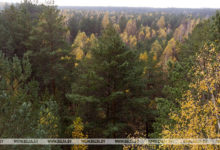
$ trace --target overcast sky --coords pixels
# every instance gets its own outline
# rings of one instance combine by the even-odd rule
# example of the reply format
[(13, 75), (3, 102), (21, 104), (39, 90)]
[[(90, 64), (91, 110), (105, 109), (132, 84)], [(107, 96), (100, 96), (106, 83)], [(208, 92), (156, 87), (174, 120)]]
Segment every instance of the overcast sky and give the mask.
[[(188, 8), (220, 8), (220, 0), (55, 0), (55, 4), (61, 6), (119, 6), (138, 7), (164, 7), (162, 8), (169, 7)], [(20, 2), (23, 0), (0, 0), (0, 2)], [(43, 0), (38, 0), (41, 1), (45, 1)]]

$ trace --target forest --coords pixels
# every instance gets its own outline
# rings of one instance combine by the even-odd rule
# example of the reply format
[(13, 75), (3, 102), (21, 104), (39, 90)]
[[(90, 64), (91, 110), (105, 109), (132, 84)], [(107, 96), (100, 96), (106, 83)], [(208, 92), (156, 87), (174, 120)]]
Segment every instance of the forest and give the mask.
[[(133, 137), (174, 139), (195, 138), (220, 138), (220, 31), (220, 11), (216, 9), (181, 9), (173, 8), (161, 9), (157, 8), (95, 7), (59, 7), (52, 5), (44, 5), (36, 4), (26, 0), (22, 3), (10, 5), (0, 8), (0, 138), (129, 138)], [(0, 146), (1, 150), (17, 149), (23, 150), (127, 150), (170, 149), (202, 149), (215, 150), (220, 149), (220, 145), (155, 145), (150, 147), (138, 145), (130, 147), (124, 146), (88, 146), (84, 145), (64, 146), (44, 146), (38, 145), (22, 146), (13, 145), (9, 146)]]

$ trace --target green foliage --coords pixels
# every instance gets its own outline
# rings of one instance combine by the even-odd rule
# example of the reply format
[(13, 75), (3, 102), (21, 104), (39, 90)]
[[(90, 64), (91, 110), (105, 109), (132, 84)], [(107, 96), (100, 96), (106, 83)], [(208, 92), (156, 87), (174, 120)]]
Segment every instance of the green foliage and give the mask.
[(180, 64), (179, 62), (173, 63), (170, 62), (168, 65), (168, 75), (166, 79), (167, 81), (164, 86), (161, 95), (164, 97), (156, 98), (156, 105), (157, 103), (156, 110), (156, 121), (157, 122), (153, 123), (154, 133), (150, 135), (152, 136), (150, 137), (161, 137), (161, 133), (164, 126), (168, 125), (173, 126), (171, 125), (175, 123), (171, 118), (170, 120), (168, 115), (172, 112), (179, 110), (179, 103), (178, 99), (180, 99), (184, 91), (188, 89), (189, 80), (191, 76), (187, 73), (191, 67), (192, 66), (188, 66), (185, 64)]
[[(63, 17), (59, 16), (59, 12), (56, 8), (47, 6), (46, 5), (43, 9), (42, 13), (41, 13), (37, 24), (34, 28), (31, 33), (31, 34), (30, 38), (29, 36), (30, 44), (29, 50), (32, 50), (26, 55), (30, 55), (31, 62), (33, 65), (33, 70), (35, 77), (39, 82), (41, 87), (44, 88), (48, 88), (51, 92), (55, 92), (56, 88), (56, 83), (63, 81), (60, 79), (61, 73), (65, 72), (61, 59), (61, 57), (67, 55), (67, 51), (63, 50), (68, 47), (66, 47), (65, 37), (66, 31), (62, 21)], [(46, 64), (42, 65), (44, 62), (48, 62)]]
[[(195, 61), (198, 52), (205, 43), (211, 43), (215, 45), (215, 50), (219, 53), (220, 28), (219, 13), (207, 20), (203, 20), (205, 16), (213, 14), (211, 10), (185, 10), (184, 15), (177, 9), (174, 14), (172, 9), (161, 12), (153, 12), (157, 9), (142, 10), (115, 8), (105, 8), (101, 10), (73, 9), (59, 9), (53, 6), (35, 5), (28, 1), (21, 4), (8, 7), (0, 12), (0, 134), (1, 138), (72, 138), (87, 138), (87, 133), (89, 138), (123, 138), (132, 135), (159, 138), (164, 133), (172, 133), (173, 129), (178, 126), (178, 117), (169, 117), (180, 112), (187, 112), (181, 108), (186, 106), (189, 111), (195, 107), (200, 109), (188, 116), (191, 120), (193, 115), (203, 110), (207, 105), (196, 105), (190, 97), (195, 95), (189, 94), (183, 99), (183, 93), (190, 89), (188, 85), (200, 85), (191, 83), (195, 81), (204, 82), (192, 67), (198, 66), (198, 61)], [(49, 149), (61, 149), (59, 146), (4, 146), (0, 149)], [(111, 147), (90, 147), (94, 149), (121, 149), (120, 145)], [(74, 146), (73, 149), (87, 149), (87, 146)], [(198, 119), (205, 121), (204, 119), (213, 115), (207, 115)], [(212, 63), (216, 65), (214, 57), (209, 57)], [(200, 59), (205, 59), (207, 54), (202, 54)], [(70, 149), (71, 146), (62, 146), (63, 149)], [(201, 89), (206, 90), (206, 86), (202, 84)], [(210, 125), (210, 131), (214, 131), (214, 127)], [(168, 126), (170, 131), (163, 129)], [(206, 69), (207, 76), (210, 69)], [(217, 119), (212, 119), (211, 123)], [(208, 112), (211, 110), (209, 106)]]
[[(76, 113), (82, 117), (82, 119), (89, 122), (84, 126), (90, 137), (123, 137), (125, 132), (133, 132), (135, 123), (142, 123), (137, 121), (138, 114), (144, 113), (146, 108), (147, 99), (142, 96), (144, 96), (143, 89), (144, 85), (141, 79), (142, 69), (137, 66), (139, 62), (135, 53), (127, 48), (123, 43), (113, 27), (109, 26), (103, 32), (98, 41), (97, 47), (93, 49), (91, 59), (81, 63), (79, 67), (79, 78), (72, 88), (73, 92), (69, 96), (69, 98), (72, 102)], [(135, 114), (131, 113), (136, 110)], [(76, 110), (80, 108), (80, 112)]]
[[(37, 82), (33, 81), (28, 81), (31, 73), (31, 66), (27, 58), (24, 58), (21, 62), (16, 56), (12, 60), (8, 60), (1, 52), (0, 57), (0, 106), (1, 104), (0, 113), (0, 132), (1, 138), (24, 138), (37, 137), (36, 134), (38, 113), (37, 109), (39, 108), (38, 97), (38, 86)], [(7, 149), (10, 147), (5, 146), (1, 146), (2, 149)], [(10, 148), (18, 149), (18, 146), (13, 146)], [(30, 149), (32, 147), (26, 147), (26, 149)]]
[(57, 101), (51, 101), (53, 100), (46, 98), (48, 97), (43, 97), (43, 101), (45, 102), (42, 102), (39, 112), (39, 116), (38, 129), (39, 137), (52, 138), (58, 138), (59, 130), (59, 121), (58, 106), (56, 102)]
[[(153, 124), (155, 132), (151, 137), (156, 137), (161, 136), (161, 132), (165, 126), (169, 126), (170, 131), (177, 125), (175, 119), (168, 117), (171, 113), (174, 114), (180, 111), (185, 111), (179, 107), (183, 106), (185, 101), (181, 101), (182, 97), (190, 87), (189, 86), (192, 81), (197, 79), (198, 77), (195, 76), (195, 69), (191, 68), (197, 68), (196, 63), (197, 58), (197, 54), (201, 48), (201, 46), (208, 41), (213, 41), (217, 45), (218, 41), (216, 35), (215, 37), (217, 31), (215, 30), (218, 26), (216, 20), (218, 17), (218, 12), (217, 15), (214, 17), (197, 25), (190, 36), (182, 43), (177, 43), (177, 48), (179, 49), (178, 58), (178, 62), (168, 64), (169, 67), (168, 72), (167, 82), (163, 89), (164, 97), (157, 99), (157, 107), (158, 117), (156, 117), (156, 122)], [(201, 59), (206, 57), (209, 55), (203, 55)], [(182, 129), (177, 129), (180, 131)]]
[[(32, 81), (27, 82), (31, 72), (31, 68), (30, 64), (27, 59), (23, 59), (22, 63), (16, 56), (11, 61), (6, 58), (1, 54), (0, 55), (1, 79), (0, 83), (1, 91), (1, 129), (0, 129), (2, 137), (26, 137), (34, 135), (33, 127), (35, 123), (30, 117), (36, 117), (35, 111), (31, 111), (32, 108), (37, 106), (37, 96), (38, 86), (36, 82)], [(23, 123), (29, 126), (24, 129)]]
[[(189, 90), (185, 91), (179, 101), (180, 106), (180, 110), (169, 114), (170, 119), (174, 120), (176, 122), (171, 128), (169, 125), (164, 127), (162, 134), (164, 138), (217, 138), (220, 136), (219, 133), (220, 125), (218, 108), (219, 108), (219, 73), (218, 69), (220, 60), (218, 54), (216, 50), (216, 45), (213, 43), (207, 43), (201, 48), (199, 52), (196, 56), (195, 65), (190, 69), (193, 70), (194, 77), (189, 85)], [(171, 146), (165, 145), (164, 147), (175, 149), (173, 148), (183, 149), (187, 148), (194, 149), (217, 149), (220, 147), (217, 145), (187, 145)]]

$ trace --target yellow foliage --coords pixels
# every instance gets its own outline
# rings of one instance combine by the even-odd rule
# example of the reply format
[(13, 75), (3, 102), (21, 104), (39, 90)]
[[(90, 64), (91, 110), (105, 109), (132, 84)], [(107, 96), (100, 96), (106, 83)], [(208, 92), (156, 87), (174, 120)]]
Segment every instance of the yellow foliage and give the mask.
[(80, 64), (77, 63), (75, 63), (74, 66), (76, 67)]
[(92, 56), (90, 50), (86, 55), (87, 60), (88, 59), (91, 59)]
[(157, 26), (160, 28), (164, 28), (165, 26), (165, 20), (164, 16), (161, 16), (159, 20), (157, 22)]
[(220, 98), (218, 98), (217, 101), (218, 104), (220, 104)]
[(63, 56), (62, 55), (61, 60), (70, 60), (72, 58), (69, 56)]
[[(197, 57), (196, 64), (198, 65), (192, 69), (196, 78), (190, 85), (190, 89), (187, 91), (185, 93), (180, 101), (181, 110), (178, 112), (174, 112), (170, 114), (170, 118), (176, 121), (176, 123), (173, 128), (166, 126), (162, 132), (163, 138), (189, 138), (193, 139), (202, 138), (220, 138), (220, 126), (219, 128), (220, 123), (219, 119), (220, 89), (216, 87), (220, 82), (220, 77), (218, 71), (220, 67), (220, 60), (213, 44), (209, 45), (205, 45), (201, 50), (200, 53)], [(219, 149), (218, 145), (184, 145), (180, 146), (164, 145), (163, 148), (166, 149)]]
[(112, 16), (110, 19), (111, 23), (115, 23), (114, 24), (117, 22), (116, 16)]
[(66, 33), (65, 37), (68, 42), (70, 42), (70, 38), (71, 34), (69, 29)]
[(127, 89), (126, 88), (125, 93), (129, 93), (130, 91), (131, 90)]
[(208, 91), (208, 88), (205, 81), (203, 79), (201, 82), (200, 80), (199, 86), (202, 91)]
[(129, 43), (130, 47), (134, 48), (134, 46), (135, 48), (137, 44), (137, 40), (135, 36), (130, 35), (129, 38)]
[[(80, 117), (77, 117), (73, 122), (74, 129), (72, 133), (72, 138), (78, 139), (76, 138), (80, 139), (80, 138), (84, 139), (88, 138), (88, 136), (83, 134), (83, 132), (84, 128), (83, 123)], [(71, 150), (87, 150), (88, 148), (88, 146), (86, 145), (75, 145), (73, 146), (72, 146)]]
[(158, 31), (158, 34), (159, 38), (166, 38), (167, 34), (165, 29), (164, 28), (160, 28)]
[(131, 19), (127, 22), (125, 30), (125, 33), (126, 31), (128, 35), (135, 35), (136, 33), (137, 28), (136, 25), (136, 21)]
[(157, 53), (154, 53), (153, 56), (153, 60), (156, 61), (157, 61)]
[[(91, 34), (90, 37), (87, 37), (85, 33), (86, 32), (79, 32), (76, 37), (72, 46), (73, 49), (71, 53), (73, 55), (75, 55), (77, 61), (78, 60), (82, 60), (84, 57), (89, 58), (91, 57), (90, 51), (91, 49), (92, 48), (96, 46), (96, 42), (97, 40), (94, 34)], [(89, 54), (87, 57), (88, 52)]]
[(55, 115), (51, 113), (49, 109), (47, 108), (44, 112), (40, 112), (40, 118), (39, 122), (40, 126), (43, 126), (46, 130), (47, 128), (48, 134), (49, 132), (48, 138), (53, 138), (58, 137), (58, 124), (57, 126), (58, 119)]
[(155, 60), (156, 62), (157, 59), (161, 54), (163, 50), (163, 49), (159, 42), (157, 41), (159, 40), (155, 40), (151, 47), (150, 53), (153, 54), (153, 60)]
[(102, 21), (102, 25), (104, 29), (108, 26), (109, 22), (109, 15), (110, 14), (106, 13), (105, 14)]
[(146, 62), (148, 58), (147, 52), (143, 52), (145, 53), (141, 53), (139, 57), (139, 59)]
[(120, 34), (120, 36), (124, 43), (128, 44), (128, 36), (127, 32), (124, 32)]
[(89, 38), (87, 40), (87, 45), (89, 45), (85, 47), (89, 48), (94, 48), (97, 44), (97, 39), (95, 35), (93, 34), (91, 34)]
[(156, 37), (156, 32), (153, 28), (151, 31), (152, 36), (151, 34), (152, 37)]
[[(175, 40), (182, 41), (186, 38), (187, 39), (189, 34), (192, 33), (192, 32), (195, 27), (200, 21), (200, 19), (194, 20), (196, 19), (192, 19), (192, 20), (185, 21), (185, 23), (183, 24), (179, 24), (181, 25), (177, 28), (176, 29), (173, 36), (174, 36)], [(187, 25), (184, 25), (185, 24)]]
[(113, 24), (114, 29), (119, 33), (120, 33), (120, 28), (119, 24), (115, 24), (117, 23)]
[(81, 60), (83, 58), (84, 54), (83, 50), (78, 47), (78, 48), (75, 49), (75, 52), (76, 60)]
[(173, 36), (174, 36), (175, 40), (182, 41), (184, 36), (184, 27), (182, 23), (177, 29), (176, 27), (176, 29)]
[[(156, 149), (156, 145), (151, 145), (150, 144), (149, 149), (147, 145), (124, 145), (123, 148), (123, 150), (145, 150), (152, 149)], [(134, 131), (136, 132), (132, 135), (130, 134), (126, 137), (131, 140), (135, 140), (136, 138), (141, 139), (139, 138), (144, 138), (146, 137), (146, 133), (145, 135), (144, 133), (139, 131)]]
[(144, 36), (145, 36), (143, 31), (140, 31), (138, 35), (138, 40), (140, 40), (140, 41), (144, 40)]
[(150, 27), (146, 26), (145, 29), (145, 39), (150, 39), (151, 37)]
[(77, 36), (76, 37), (72, 46), (73, 47), (77, 47), (84, 48), (85, 44), (86, 46), (87, 41), (87, 37), (85, 33), (86, 32), (78, 32)]
[(176, 42), (173, 37), (168, 43), (166, 47), (161, 56), (160, 65), (162, 65), (164, 70), (166, 70), (167, 66), (167, 64), (169, 60), (174, 61), (176, 60), (175, 56), (176, 50), (175, 51), (176, 46)]

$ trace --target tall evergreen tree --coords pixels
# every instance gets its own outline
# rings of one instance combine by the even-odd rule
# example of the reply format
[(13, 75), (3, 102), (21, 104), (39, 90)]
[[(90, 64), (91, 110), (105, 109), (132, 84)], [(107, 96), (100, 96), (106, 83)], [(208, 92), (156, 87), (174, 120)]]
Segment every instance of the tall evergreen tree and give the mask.
[(144, 117), (140, 117), (145, 115), (148, 100), (144, 94), (144, 85), (141, 76), (144, 68), (138, 67), (140, 62), (134, 51), (128, 49), (121, 40), (119, 35), (110, 24), (108, 27), (103, 32), (101, 37), (99, 38), (97, 46), (93, 49), (91, 59), (87, 59), (78, 66), (79, 78), (72, 88), (72, 93), (68, 95), (73, 105), (72, 106), (75, 111), (74, 113), (80, 116), (85, 122), (85, 128), (88, 133), (89, 137), (125, 137), (126, 133), (130, 133), (138, 129), (143, 129)]
[[(58, 111), (59, 116), (63, 116), (60, 121), (61, 125), (60, 133), (59, 131), (60, 136), (66, 137), (65, 132), (64, 132), (66, 128), (68, 123), (69, 123), (67, 117), (69, 117), (68, 108), (69, 103), (66, 100), (65, 94), (70, 88), (70, 84), (73, 79), (72, 74), (74, 70), (74, 57), (70, 53), (70, 48), (66, 41), (66, 27), (64, 24), (64, 17), (59, 14), (59, 10), (53, 6), (46, 6), (42, 6), (42, 11), (39, 15), (39, 19), (36, 20), (36, 24), (34, 25), (29, 37), (29, 41), (28, 50), (25, 54), (25, 56), (29, 56), (32, 67), (33, 73), (32, 71), (31, 77), (38, 81), (40, 87), (40, 91), (39, 95), (44, 95), (45, 91), (48, 90), (48, 94), (51, 96), (58, 106), (56, 111)], [(70, 123), (72, 122), (70, 119)]]
[(44, 6), (42, 12), (36, 25), (33, 29), (29, 38), (29, 52), (27, 53), (30, 57), (33, 68), (33, 75), (39, 82), (42, 89), (48, 88), (50, 92), (56, 93), (57, 86), (62, 80), (63, 73), (66, 72), (62, 63), (61, 57), (63, 57), (69, 53), (67, 44), (65, 40), (66, 29), (63, 20), (63, 16), (59, 16), (59, 10), (53, 6)]

